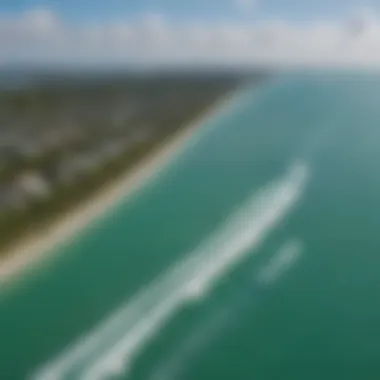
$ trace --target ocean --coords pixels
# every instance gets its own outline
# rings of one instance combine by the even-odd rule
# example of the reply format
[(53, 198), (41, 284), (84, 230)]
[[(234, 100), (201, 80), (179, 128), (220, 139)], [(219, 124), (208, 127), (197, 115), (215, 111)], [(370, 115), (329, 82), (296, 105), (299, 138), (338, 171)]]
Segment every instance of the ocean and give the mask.
[(176, 156), (136, 193), (117, 202), (112, 209), (51, 255), (35, 269), (0, 291), (0, 378), (6, 380), (30, 379), (35, 380), (99, 380), (103, 379), (170, 380), (250, 379), (261, 380), (358, 380), (379, 379), (380, 287), (380, 170), (380, 75), (369, 73), (327, 73), (279, 74), (264, 84), (245, 88), (235, 94), (228, 105), (203, 124)]

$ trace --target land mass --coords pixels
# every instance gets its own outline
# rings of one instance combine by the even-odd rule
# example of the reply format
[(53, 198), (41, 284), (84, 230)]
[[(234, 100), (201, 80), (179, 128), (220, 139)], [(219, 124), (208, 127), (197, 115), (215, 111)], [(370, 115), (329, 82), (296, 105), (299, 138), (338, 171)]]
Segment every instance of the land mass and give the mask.
[[(265, 74), (239, 75), (228, 73), (210, 75), (190, 74), (135, 76), (122, 75), (100, 76), (59, 75), (55, 73), (43, 76), (39, 73), (27, 86), (8, 87), (0, 92), (1, 103), (0, 116), (3, 122), (0, 133), (0, 281), (8, 279), (33, 263), (46, 252), (71, 239), (95, 218), (101, 215), (119, 199), (132, 192), (162, 166), (214, 109), (213, 108), (241, 85), (249, 81), (261, 82)], [(197, 116), (199, 120), (191, 123)]]

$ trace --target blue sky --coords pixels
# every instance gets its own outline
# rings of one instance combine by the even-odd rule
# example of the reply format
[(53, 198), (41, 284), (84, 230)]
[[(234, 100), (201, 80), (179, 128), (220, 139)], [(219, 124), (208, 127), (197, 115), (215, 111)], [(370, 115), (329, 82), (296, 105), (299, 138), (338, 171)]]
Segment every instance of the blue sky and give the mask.
[(18, 13), (35, 8), (46, 8), (55, 11), (59, 17), (67, 22), (81, 23), (86, 22), (106, 22), (123, 18), (131, 18), (145, 12), (152, 12), (159, 13), (172, 20), (180, 21), (184, 19), (199, 19), (207, 21), (224, 20), (239, 20), (269, 18), (275, 17), (295, 22), (306, 22), (317, 19), (335, 19), (343, 17), (356, 8), (363, 6), (375, 7), (380, 4), (380, 0), (374, 0), (370, 2), (365, 2), (358, 0), (245, 0), (258, 3), (251, 11), (243, 12), (239, 11), (239, 0), (114, 0), (0, 0), (0, 12), (7, 13)]
[(27, 62), (66, 62), (72, 64), (95, 63), (124, 64), (128, 63), (143, 64), (188, 64), (221, 63), (237, 65), (273, 64), (278, 65), (380, 65), (380, 0), (0, 0), (0, 63)]

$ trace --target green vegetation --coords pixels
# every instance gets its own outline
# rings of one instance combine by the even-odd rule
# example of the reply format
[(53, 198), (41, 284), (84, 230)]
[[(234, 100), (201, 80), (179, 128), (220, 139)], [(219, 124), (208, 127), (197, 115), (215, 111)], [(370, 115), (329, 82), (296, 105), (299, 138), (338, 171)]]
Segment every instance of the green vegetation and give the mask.
[[(37, 87), (0, 92), (1, 117), (0, 142), (6, 142), (0, 149), (0, 196), (4, 198), (0, 204), (0, 251), (5, 255), (9, 247), (22, 237), (31, 234), (50, 224), (57, 218), (69, 212), (104, 186), (114, 180), (148, 154), (159, 147), (162, 142), (187, 124), (223, 95), (235, 89), (244, 78), (234, 76), (216, 77), (179, 76), (175, 77), (113, 78), (105, 80), (86, 80), (78, 81), (71, 78), (42, 81)], [(49, 187), (49, 196), (43, 198), (34, 196), (33, 192), (27, 189), (17, 181), (26, 173), (31, 173)], [(6, 194), (17, 194), (26, 202), (22, 208), (7, 204)], [(73, 175), (71, 180), (65, 180), (61, 169), (66, 165), (69, 169), (65, 172)], [(102, 154), (108, 147), (111, 155)], [(84, 161), (88, 169), (79, 166)]]

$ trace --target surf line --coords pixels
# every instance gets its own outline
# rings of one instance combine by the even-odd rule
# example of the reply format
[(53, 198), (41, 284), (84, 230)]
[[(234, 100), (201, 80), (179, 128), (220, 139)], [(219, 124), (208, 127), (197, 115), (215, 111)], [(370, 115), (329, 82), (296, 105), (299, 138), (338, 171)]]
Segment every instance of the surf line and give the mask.
[(72, 378), (87, 380), (101, 380), (125, 372), (132, 364), (136, 356), (155, 335), (185, 303), (205, 297), (220, 278), (230, 271), (254, 250), (294, 207), (303, 192), (309, 176), (309, 170), (304, 162), (292, 164), (282, 178), (274, 181), (255, 194), (227, 219), (225, 223), (207, 240), (177, 264), (167, 270), (163, 275), (140, 291), (133, 298), (94, 329), (55, 358), (44, 365), (30, 377), (34, 380), (58, 380)]

